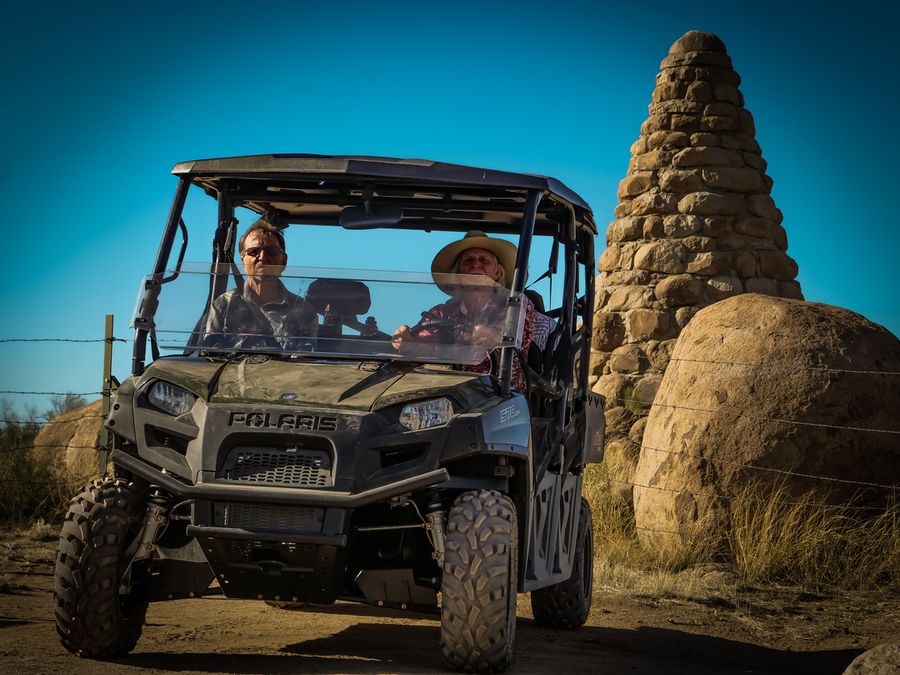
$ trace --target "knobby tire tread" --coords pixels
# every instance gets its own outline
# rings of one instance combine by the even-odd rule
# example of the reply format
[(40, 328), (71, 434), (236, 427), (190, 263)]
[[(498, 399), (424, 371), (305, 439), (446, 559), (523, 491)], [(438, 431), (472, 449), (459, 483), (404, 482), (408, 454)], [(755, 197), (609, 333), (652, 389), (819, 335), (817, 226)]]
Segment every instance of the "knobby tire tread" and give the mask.
[(493, 489), (465, 492), (455, 500), (448, 517), (442, 587), (441, 632), (442, 651), (446, 664), (452, 669), (476, 672), (500, 672), (507, 669), (512, 662), (516, 614), (518, 536), (515, 507), (508, 497)]
[(73, 654), (89, 658), (113, 658), (125, 655), (134, 648), (140, 636), (148, 603), (129, 599), (124, 609), (120, 601), (119, 586), (126, 562), (123, 555), (144, 517), (144, 503), (134, 486), (122, 479), (109, 478), (94, 481), (86, 487), (70, 502), (60, 534), (55, 570), (54, 602), (56, 626), (62, 645)]

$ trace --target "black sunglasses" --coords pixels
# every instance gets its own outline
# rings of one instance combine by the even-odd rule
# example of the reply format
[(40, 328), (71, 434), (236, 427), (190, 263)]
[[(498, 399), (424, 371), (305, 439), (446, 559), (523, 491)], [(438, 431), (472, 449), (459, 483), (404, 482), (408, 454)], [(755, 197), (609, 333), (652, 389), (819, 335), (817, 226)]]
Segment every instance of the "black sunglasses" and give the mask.
[(268, 257), (273, 257), (283, 252), (283, 249), (278, 246), (272, 245), (270, 246), (262, 247), (256, 246), (245, 249), (243, 255), (245, 255), (254, 258), (258, 257), (260, 253), (265, 253)]

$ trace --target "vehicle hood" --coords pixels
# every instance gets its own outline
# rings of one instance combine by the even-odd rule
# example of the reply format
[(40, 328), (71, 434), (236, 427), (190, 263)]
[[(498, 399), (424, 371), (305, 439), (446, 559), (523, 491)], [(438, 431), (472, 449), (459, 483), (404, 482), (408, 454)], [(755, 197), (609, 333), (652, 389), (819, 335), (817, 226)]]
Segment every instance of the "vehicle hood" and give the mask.
[(161, 379), (183, 387), (212, 404), (251, 403), (368, 411), (410, 400), (443, 394), (463, 383), (471, 383), (478, 376), (460, 372), (422, 368), (411, 370), (408, 364), (361, 362), (292, 362), (254, 357), (226, 364), (202, 359), (177, 357), (157, 360), (144, 373), (138, 386), (155, 379)]

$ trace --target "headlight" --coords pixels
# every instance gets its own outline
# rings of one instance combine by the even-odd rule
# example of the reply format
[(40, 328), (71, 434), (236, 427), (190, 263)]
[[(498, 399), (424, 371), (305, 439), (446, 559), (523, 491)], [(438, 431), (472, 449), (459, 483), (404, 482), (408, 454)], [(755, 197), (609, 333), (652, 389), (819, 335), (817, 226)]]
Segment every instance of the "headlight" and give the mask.
[(411, 430), (416, 431), (445, 424), (449, 421), (453, 413), (452, 404), (448, 398), (440, 398), (406, 405), (402, 408), (399, 418), (401, 424)]
[(153, 405), (170, 414), (176, 416), (182, 415), (190, 410), (193, 406), (196, 400), (196, 396), (182, 388), (164, 381), (158, 381), (153, 384), (148, 393), (148, 399)]

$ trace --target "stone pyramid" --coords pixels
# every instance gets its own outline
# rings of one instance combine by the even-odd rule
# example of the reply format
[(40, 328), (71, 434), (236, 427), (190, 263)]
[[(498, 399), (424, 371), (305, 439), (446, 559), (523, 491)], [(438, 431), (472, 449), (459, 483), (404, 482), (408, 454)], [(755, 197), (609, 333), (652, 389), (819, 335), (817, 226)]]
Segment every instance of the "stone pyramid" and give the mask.
[(675, 42), (661, 65), (647, 118), (633, 147), (627, 174), (619, 186), (615, 219), (607, 229), (607, 247), (600, 258), (591, 373), (594, 389), (607, 397), (608, 428), (612, 436), (627, 432), (635, 420), (635, 412), (652, 402), (679, 332), (700, 308), (732, 295), (748, 292), (802, 299), (795, 262), (786, 254), (787, 240), (780, 212), (770, 195), (772, 183), (755, 136), (755, 126), (739, 88), (740, 80), (720, 38), (706, 32), (690, 31)]

